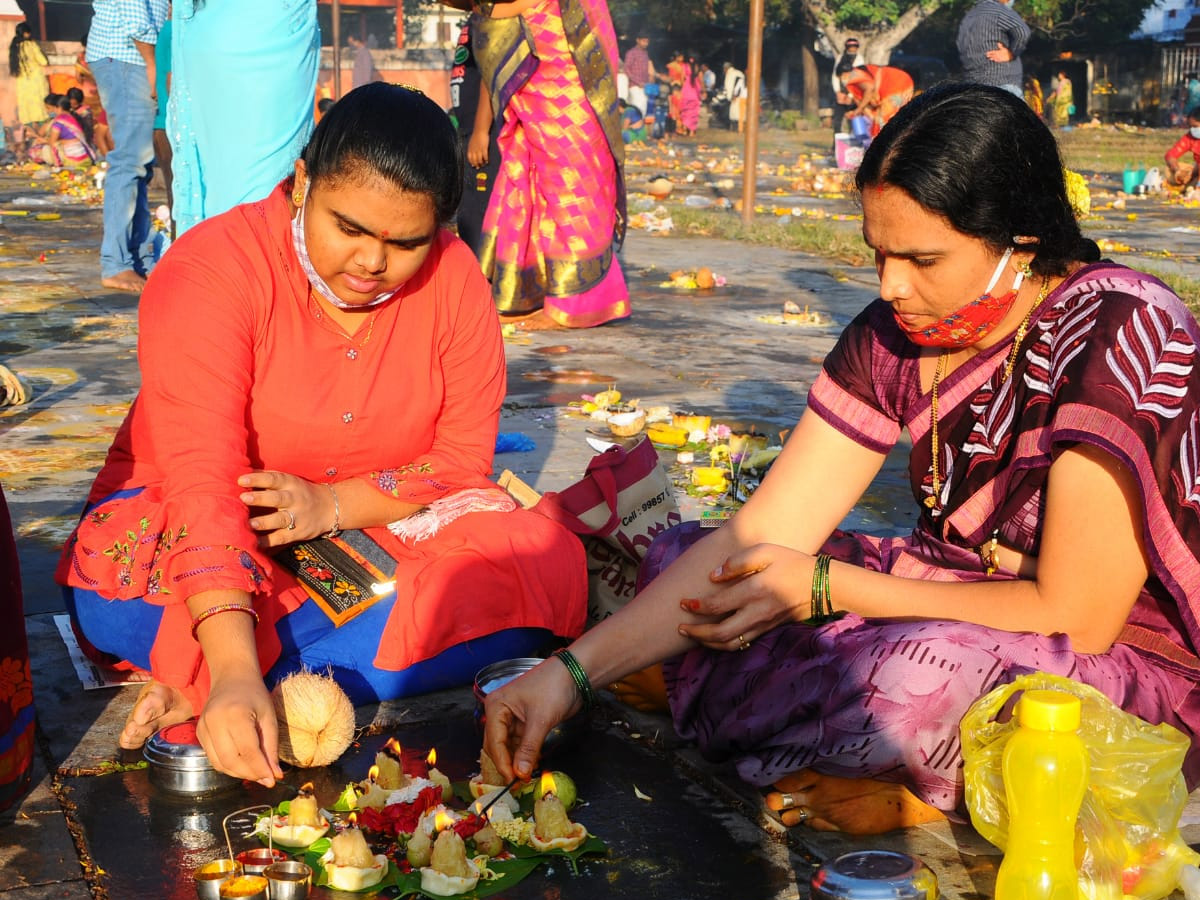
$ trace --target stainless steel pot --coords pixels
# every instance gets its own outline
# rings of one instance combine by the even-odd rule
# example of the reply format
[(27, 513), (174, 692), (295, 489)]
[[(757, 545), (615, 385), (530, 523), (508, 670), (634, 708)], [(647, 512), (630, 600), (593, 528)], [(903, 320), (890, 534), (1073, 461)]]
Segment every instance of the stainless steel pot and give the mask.
[[(476, 701), (475, 717), (481, 728), (484, 720), (484, 702), (488, 694), (545, 661), (541, 658), (525, 657), (498, 661), (480, 670), (476, 675), (473, 690)], [(543, 746), (543, 755), (550, 755), (557, 750), (572, 743), (588, 728), (588, 714), (581, 710), (549, 731)], [(553, 665), (562, 665), (556, 661)]]
[(238, 786), (240, 781), (213, 768), (197, 738), (195, 719), (161, 729), (146, 742), (143, 750), (151, 783), (162, 790), (172, 793), (196, 797), (218, 793)]

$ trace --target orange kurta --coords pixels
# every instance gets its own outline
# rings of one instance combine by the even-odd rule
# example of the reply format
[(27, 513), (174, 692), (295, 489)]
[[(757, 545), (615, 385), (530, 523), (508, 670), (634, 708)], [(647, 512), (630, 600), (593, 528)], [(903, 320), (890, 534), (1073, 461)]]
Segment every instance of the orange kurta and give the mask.
[[(88, 498), (94, 504), (125, 488), (144, 487), (136, 496), (102, 502), (85, 516), (63, 553), (58, 580), (118, 600), (138, 597), (166, 607), (150, 659), (155, 678), (207, 695), (207, 679), (199, 646), (191, 637), (186, 597), (220, 587), (249, 590), (261, 618), (257, 636), (264, 672), (280, 654), (274, 624), (308, 598), (298, 583), (259, 550), (235, 479), (253, 469), (282, 470), (318, 483), (360, 478), (403, 500), (425, 504), (465, 488), (487, 488), (506, 377), (503, 344), (490, 292), (471, 251), (449, 232), (440, 233), (423, 268), (350, 339), (314, 302), (292, 246), (287, 196), (282, 187), (266, 198), (206, 221), (180, 238), (156, 268), (139, 304), (139, 353), (143, 384)], [(564, 637), (580, 633), (585, 617), (586, 572), (577, 539), (541, 516), (521, 511), (468, 514), (425, 541), (405, 543), (381, 526), (366, 531), (397, 560), (397, 599), (373, 662), (394, 671), (435, 655), (454, 644), (510, 627), (544, 628)]]

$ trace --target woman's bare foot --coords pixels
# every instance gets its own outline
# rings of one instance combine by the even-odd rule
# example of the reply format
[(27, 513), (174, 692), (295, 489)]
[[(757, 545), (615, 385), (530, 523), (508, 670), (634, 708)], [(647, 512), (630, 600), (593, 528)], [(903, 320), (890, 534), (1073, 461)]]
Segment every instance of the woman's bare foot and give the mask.
[(789, 826), (800, 824), (822, 831), (838, 831), (860, 835), (880, 834), (891, 830), (944, 819), (944, 814), (923, 802), (901, 785), (868, 779), (842, 778), (803, 770), (780, 779), (766, 796), (767, 807), (779, 813), (782, 823)]
[(619, 701), (643, 712), (664, 713), (669, 711), (665, 681), (661, 663), (633, 673), (608, 687)]
[(101, 284), (106, 288), (140, 294), (146, 283), (146, 279), (132, 270), (125, 270), (114, 275), (101, 278)]
[(162, 728), (190, 719), (193, 714), (191, 704), (179, 689), (154, 681), (149, 681), (142, 687), (128, 716), (119, 739), (119, 746), (129, 749), (138, 749), (155, 733)]

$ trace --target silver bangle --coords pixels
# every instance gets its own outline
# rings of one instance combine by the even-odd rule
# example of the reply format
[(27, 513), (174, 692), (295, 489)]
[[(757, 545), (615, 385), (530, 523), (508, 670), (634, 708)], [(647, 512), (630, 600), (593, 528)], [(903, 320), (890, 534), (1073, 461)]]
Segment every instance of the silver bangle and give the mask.
[(334, 508), (334, 516), (333, 523), (328, 531), (322, 537), (331, 538), (337, 537), (341, 532), (340, 525), (340, 506), (338, 496), (332, 484), (328, 483), (326, 485), (330, 492), (333, 500)]

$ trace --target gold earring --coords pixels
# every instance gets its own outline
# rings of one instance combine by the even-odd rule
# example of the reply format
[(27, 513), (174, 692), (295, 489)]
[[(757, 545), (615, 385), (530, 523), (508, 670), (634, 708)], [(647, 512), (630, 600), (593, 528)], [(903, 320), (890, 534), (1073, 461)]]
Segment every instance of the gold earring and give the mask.
[(294, 205), (298, 207), (303, 203), (304, 199), (304, 195), (301, 193), (294, 193), (292, 198)]
[(1018, 265), (1018, 271), (1022, 273), (1027, 278), (1032, 277), (1031, 261), (1027, 261)]

